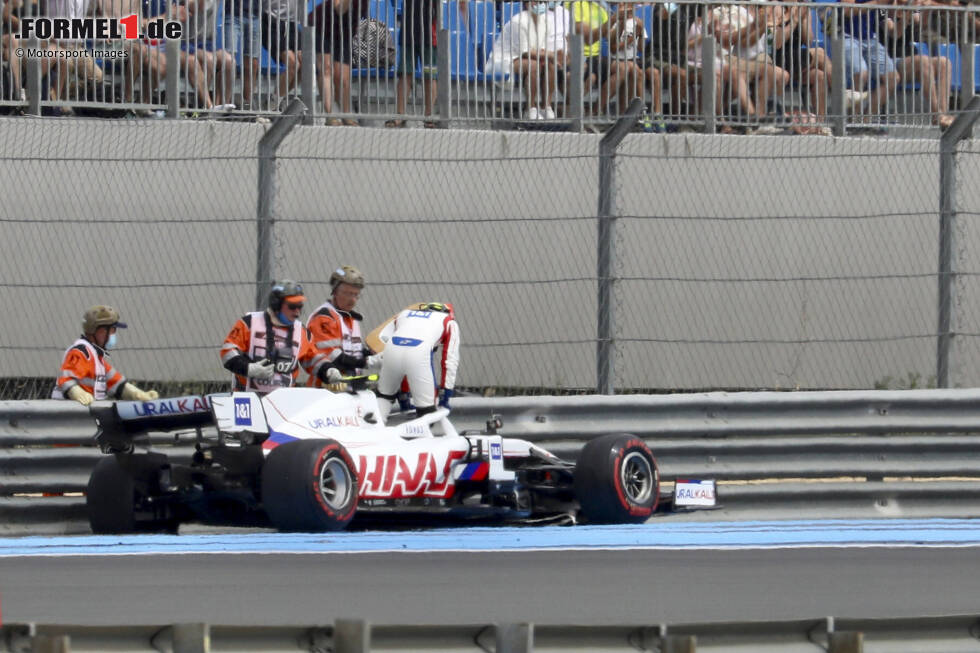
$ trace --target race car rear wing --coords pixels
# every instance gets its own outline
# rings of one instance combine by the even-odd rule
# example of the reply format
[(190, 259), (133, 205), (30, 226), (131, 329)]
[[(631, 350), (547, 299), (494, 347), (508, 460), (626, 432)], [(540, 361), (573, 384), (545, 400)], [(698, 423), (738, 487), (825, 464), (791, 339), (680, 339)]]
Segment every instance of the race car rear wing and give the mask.
[(122, 401), (116, 402), (96, 401), (90, 407), (90, 413), (94, 418), (98, 428), (95, 438), (104, 452), (131, 450), (136, 438), (151, 431), (169, 431), (185, 429), (198, 429), (214, 423), (211, 407), (211, 397), (194, 395), (146, 401)]

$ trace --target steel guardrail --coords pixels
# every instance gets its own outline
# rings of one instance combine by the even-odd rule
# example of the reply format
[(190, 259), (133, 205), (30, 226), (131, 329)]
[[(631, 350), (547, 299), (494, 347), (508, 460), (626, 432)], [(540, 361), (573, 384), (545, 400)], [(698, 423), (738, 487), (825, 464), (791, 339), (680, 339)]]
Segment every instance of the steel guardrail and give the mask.
[[(572, 461), (587, 440), (611, 432), (631, 432), (645, 439), (655, 453), (663, 478), (717, 478), (719, 498), (726, 510), (762, 512), (856, 514), (869, 511), (891, 515), (944, 516), (980, 516), (980, 388), (947, 390), (705, 393), (663, 395), (576, 396), (486, 398), (460, 397), (454, 404), (452, 418), (459, 431), (481, 428), (493, 415), (501, 417), (503, 436), (528, 439)], [(87, 409), (70, 401), (0, 401), (0, 532), (87, 532), (83, 495), (90, 471), (101, 455), (94, 442), (95, 425)], [(186, 432), (153, 435), (152, 446), (180, 459), (190, 458), (194, 433)]]
[(20, 652), (24, 651), (68, 653), (74, 640), (81, 645), (80, 650), (166, 650), (174, 653), (205, 652), (213, 650), (253, 650), (257, 636), (268, 650), (337, 651), (367, 653), (411, 641), (418, 650), (437, 647), (443, 651), (467, 651), (476, 650), (530, 653), (537, 647), (543, 650), (631, 650), (691, 653), (704, 649), (719, 653), (767, 649), (777, 642), (786, 647), (811, 647), (831, 653), (862, 653), (866, 648), (883, 653), (918, 653), (935, 649), (936, 641), (942, 641), (947, 650), (975, 650), (980, 623), (977, 615), (948, 615), (876, 619), (835, 617), (772, 621), (586, 626), (572, 624), (494, 623), (465, 625), (375, 624), (362, 620), (339, 619), (331, 624), (286, 626), (234, 626), (197, 623), (102, 626), (20, 623), (0, 626), (0, 652)]

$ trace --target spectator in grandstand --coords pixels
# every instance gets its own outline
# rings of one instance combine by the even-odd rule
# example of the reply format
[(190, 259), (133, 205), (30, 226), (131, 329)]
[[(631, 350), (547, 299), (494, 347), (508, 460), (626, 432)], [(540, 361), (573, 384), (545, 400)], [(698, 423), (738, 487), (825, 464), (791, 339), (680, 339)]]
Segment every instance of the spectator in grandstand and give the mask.
[[(671, 112), (676, 115), (691, 114), (700, 110), (700, 96), (699, 89), (703, 86), (702, 69), (688, 60), (688, 35), (692, 25), (698, 24), (704, 5), (694, 4), (662, 3), (653, 7), (651, 25), (646, 27), (650, 35), (649, 43), (645, 45), (643, 63), (649, 81), (653, 77), (648, 73), (651, 68), (658, 70), (662, 79), (667, 79), (670, 96)], [(722, 92), (716, 94), (716, 110), (721, 113)], [(723, 89), (721, 70), (715, 70), (718, 88)], [(698, 32), (696, 46), (700, 48), (700, 32)], [(700, 53), (696, 60), (700, 62)]]
[(807, 91), (807, 98), (818, 120), (822, 121), (826, 119), (828, 93), (832, 71), (831, 63), (824, 49), (816, 45), (810, 9), (799, 7), (773, 6), (771, 19), (772, 49), (771, 55), (777, 67), (789, 72), (791, 80)]
[[(8, 65), (10, 84), (2, 89), (1, 99), (26, 101), (25, 91), (22, 85), (24, 60), (21, 54), (27, 43), (17, 38), (20, 31), (20, 17), (25, 14), (25, 5), (23, 0), (4, 0), (0, 17), (0, 56)], [(67, 63), (63, 58), (45, 57), (40, 60), (42, 74), (51, 88), (48, 97), (55, 100), (59, 99), (61, 83)], [(51, 41), (44, 41), (39, 44), (42, 48), (52, 50), (60, 49)], [(29, 7), (30, 15), (38, 15), (37, 1), (31, 1), (33, 7)]]
[[(716, 88), (715, 99), (715, 114), (723, 119), (726, 115), (725, 106), (737, 101), (740, 112), (746, 115), (755, 115), (755, 106), (749, 93), (748, 83), (745, 74), (722, 49), (716, 42), (715, 57), (713, 63)], [(699, 14), (689, 26), (687, 45), (688, 49), (687, 54), (689, 64), (697, 69), (697, 76), (703, 82), (704, 78), (703, 65), (703, 24), (706, 17)], [(734, 133), (734, 128), (728, 124), (723, 124), (719, 131), (723, 133)]]
[(635, 4), (631, 2), (621, 2), (616, 7), (612, 21), (615, 26), (609, 42), (611, 57), (617, 64), (621, 62), (626, 64), (624, 72), (628, 81), (625, 85), (628, 95), (625, 99), (627, 104), (634, 98), (645, 98), (644, 87), (649, 88), (651, 95), (650, 115), (645, 116), (644, 120), (650, 123), (648, 129), (655, 131), (663, 131), (665, 127), (662, 117), (662, 83), (660, 67), (645, 64), (645, 46), (649, 35), (642, 20), (635, 15)]
[(309, 15), (309, 23), (315, 29), (316, 51), (319, 55), (318, 66), (319, 90), (328, 125), (358, 125), (357, 121), (349, 118), (341, 120), (330, 116), (335, 98), (340, 104), (340, 108), (343, 113), (351, 113), (351, 79), (352, 45), (354, 36), (362, 18), (368, 15), (368, 0), (325, 0)]
[(115, 347), (117, 329), (126, 328), (127, 324), (120, 322), (119, 312), (110, 306), (96, 305), (88, 309), (83, 316), (83, 334), (65, 352), (52, 397), (56, 399), (71, 399), (83, 405), (89, 405), (95, 400), (110, 398), (141, 401), (156, 399), (160, 395), (154, 390), (144, 391), (130, 382), (108, 362), (109, 351)]
[[(193, 84), (204, 109), (211, 110), (215, 106), (233, 108), (231, 103), (235, 72), (235, 58), (231, 53), (221, 48), (221, 44), (216, 43), (217, 35), (218, 0), (185, 0), (184, 4), (177, 5), (177, 15), (183, 25), (181, 40), (182, 51), (187, 53), (182, 62), (189, 82)], [(214, 70), (214, 99), (213, 103), (209, 90), (210, 84), (209, 76)]]
[[(415, 77), (417, 63), (421, 65), (424, 116), (432, 116), (437, 88), (436, 74), (437, 62), (436, 44), (434, 38), (437, 28), (437, 4), (435, 0), (404, 0), (400, 31), (398, 40), (399, 54), (398, 77), (396, 92), (396, 113), (404, 115), (407, 110), (407, 100), (411, 84)], [(405, 127), (404, 118), (386, 121), (386, 127)], [(426, 120), (425, 127), (435, 127), (435, 123)], [(460, 9), (465, 14), (465, 5), (461, 0)]]
[(270, 108), (283, 111), (289, 94), (300, 78), (302, 66), (301, 37), (302, 28), (299, 21), (306, 11), (306, 3), (302, 0), (262, 0), (260, 20), (262, 44), (277, 63), (285, 66), (285, 73), (279, 75)]
[[(116, 58), (102, 57), (102, 66), (107, 81), (118, 74), (122, 79), (122, 98), (124, 102), (131, 103), (135, 101), (135, 87), (138, 80), (141, 88), (140, 100), (145, 103), (153, 102), (152, 94), (154, 89), (163, 82), (166, 63), (164, 51), (145, 39), (124, 39), (113, 41), (100, 41), (95, 44), (96, 49), (117, 52), (120, 56)], [(135, 14), (140, 16), (139, 32), (145, 34), (148, 21), (155, 16), (166, 13), (166, 2), (159, 3), (155, 6), (148, 0), (99, 0), (99, 13), (104, 16), (122, 18)], [(136, 115), (149, 115), (149, 111), (135, 111)], [(103, 100), (97, 97), (92, 99)]]
[(761, 5), (726, 5), (715, 7), (711, 12), (714, 34), (728, 55), (730, 64), (745, 76), (746, 81), (754, 90), (754, 117), (780, 114), (781, 101), (791, 77), (786, 70), (776, 65), (768, 51), (768, 30), (770, 22), (771, 8), (767, 3)]
[(329, 364), (325, 355), (317, 350), (312, 343), (310, 333), (300, 319), (305, 299), (301, 285), (291, 279), (274, 282), (270, 291), (267, 310), (247, 313), (237, 321), (225, 339), (220, 353), (223, 366), (234, 374), (233, 391), (249, 390), (264, 394), (281, 387), (294, 386), (301, 367), (324, 383), (339, 381), (341, 376), (338, 370)]
[(952, 124), (954, 117), (949, 114), (952, 74), (952, 64), (947, 57), (920, 53), (916, 48), (916, 42), (924, 39), (923, 15), (918, 11), (899, 10), (889, 13), (886, 23), (886, 29), (879, 32), (890, 56), (894, 58), (901, 81), (906, 84), (919, 83), (931, 114), (933, 123), (944, 129)]
[[(852, 90), (862, 94), (856, 99), (865, 107), (876, 112), (880, 111), (890, 92), (894, 91), (899, 81), (900, 76), (893, 59), (888, 55), (887, 50), (878, 37), (880, 19), (884, 16), (876, 9), (861, 9), (855, 7), (845, 9), (842, 18), (842, 33), (844, 44), (844, 73), (850, 81)], [(864, 4), (872, 0), (838, 0), (839, 4), (853, 5)]]
[(554, 106), (556, 86), (566, 75), (567, 56), (566, 43), (570, 22), (568, 12), (554, 2), (534, 1), (524, 3), (524, 10), (513, 16), (501, 29), (501, 33), (494, 43), (485, 68), (491, 74), (498, 73), (519, 79), (529, 101), (526, 118), (530, 120), (557, 118)]
[[(331, 298), (313, 312), (307, 323), (317, 352), (332, 366), (338, 368), (344, 375), (356, 375), (380, 365), (381, 357), (374, 354), (362, 338), (362, 315), (354, 310), (356, 304), (365, 285), (364, 278), (360, 271), (351, 266), (341, 265), (330, 276)], [(320, 386), (322, 381), (312, 375), (307, 385)]]
[[(961, 44), (966, 43), (977, 43), (977, 36), (980, 31), (980, 15), (976, 11), (976, 3), (972, 0), (914, 0), (910, 3), (922, 7), (922, 40), (931, 42), (938, 41)], [(948, 11), (943, 8), (968, 7), (972, 10), (968, 12)]]
[(225, 0), (225, 8), (222, 34), (223, 40), (222, 49), (232, 53), (241, 52), (242, 90), (242, 99), (232, 102), (242, 109), (251, 110), (257, 107), (256, 96), (260, 66), (260, 56), (262, 45), (259, 16), (260, 0)]
[[(382, 420), (386, 420), (404, 378), (407, 378), (417, 416), (421, 416), (435, 411), (437, 398), (439, 406), (448, 409), (453, 396), (459, 361), (460, 330), (451, 304), (434, 302), (421, 305), (417, 308), (403, 310), (382, 333), (382, 339), (387, 341), (383, 364), (377, 386), (378, 402)], [(434, 357), (436, 349), (442, 349), (437, 359), (440, 377), (436, 380), (434, 370)]]
[[(83, 55), (67, 57), (67, 62), (57, 64), (53, 78), (49, 78), (49, 99), (67, 100), (80, 99), (87, 94), (86, 89), (101, 86), (103, 79), (102, 70), (96, 65), (94, 57)], [(61, 17), (73, 19), (96, 17), (100, 12), (100, 4), (95, 0), (48, 0), (41, 5), (45, 7), (45, 14), (50, 17)], [(48, 42), (45, 46), (67, 51), (85, 50), (90, 43), (65, 40)], [(55, 113), (72, 114), (71, 109), (63, 108)]]
[(598, 87), (598, 103), (596, 109), (599, 115), (608, 115), (610, 102), (614, 95), (617, 99), (619, 112), (625, 111), (630, 96), (631, 70), (635, 79), (635, 64), (627, 61), (613, 60), (602, 54), (602, 39), (608, 39), (615, 34), (616, 21), (612, 20), (605, 2), (596, 2), (589, 0), (578, 0), (570, 3), (574, 32), (583, 35), (585, 62), (584, 71), (586, 88), (585, 93), (590, 93), (592, 89)]

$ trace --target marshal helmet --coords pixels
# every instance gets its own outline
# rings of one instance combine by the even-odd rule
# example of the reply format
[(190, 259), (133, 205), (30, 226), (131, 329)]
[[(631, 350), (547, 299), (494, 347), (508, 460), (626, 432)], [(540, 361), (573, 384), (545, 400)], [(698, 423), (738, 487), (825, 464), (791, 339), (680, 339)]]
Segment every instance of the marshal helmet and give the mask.
[(364, 278), (361, 272), (355, 267), (346, 265), (342, 265), (333, 272), (330, 278), (331, 293), (333, 293), (341, 283), (346, 283), (358, 288), (364, 288), (365, 284)]
[(274, 282), (269, 294), (268, 304), (270, 309), (277, 313), (281, 310), (283, 302), (301, 302), (306, 300), (303, 294), (303, 288), (301, 284), (295, 281), (287, 279)]
[(120, 328), (127, 328), (126, 324), (119, 321), (120, 317), (119, 313), (115, 308), (105, 305), (95, 305), (86, 310), (83, 317), (83, 334), (94, 334), (98, 327), (105, 326)]

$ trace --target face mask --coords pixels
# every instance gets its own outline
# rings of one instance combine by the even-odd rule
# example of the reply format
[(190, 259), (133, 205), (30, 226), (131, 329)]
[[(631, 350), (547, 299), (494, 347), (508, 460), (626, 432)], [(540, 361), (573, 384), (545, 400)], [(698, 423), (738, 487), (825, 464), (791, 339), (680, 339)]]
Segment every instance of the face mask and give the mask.
[(294, 320), (287, 318), (282, 311), (278, 311), (278, 319), (285, 325), (290, 326), (293, 324)]
[(542, 14), (547, 12), (548, 7), (546, 2), (537, 2), (530, 5), (530, 9), (533, 13), (538, 14)]
[(550, 1), (546, 3), (546, 5), (548, 10), (553, 10), (557, 7), (557, 2), (551, 1)]
[(117, 341), (116, 333), (112, 333), (107, 340), (105, 347), (106, 350), (109, 350), (115, 348)]

